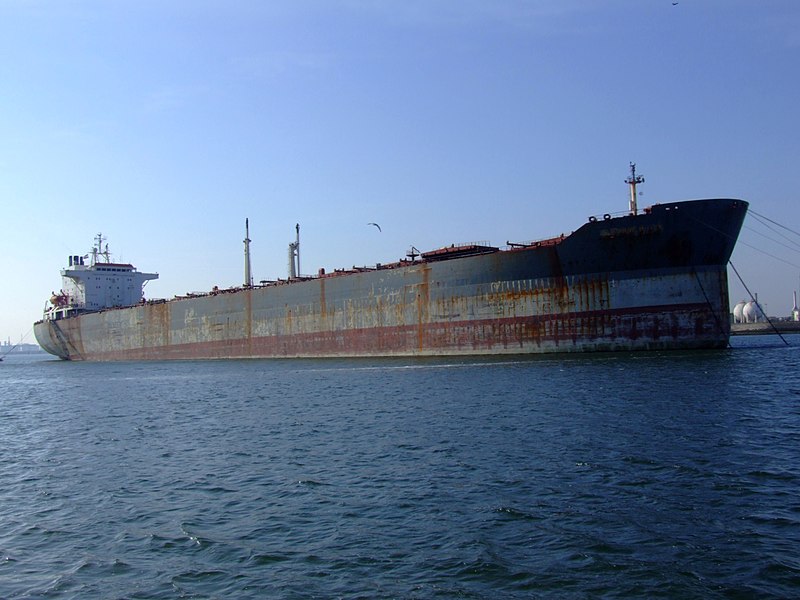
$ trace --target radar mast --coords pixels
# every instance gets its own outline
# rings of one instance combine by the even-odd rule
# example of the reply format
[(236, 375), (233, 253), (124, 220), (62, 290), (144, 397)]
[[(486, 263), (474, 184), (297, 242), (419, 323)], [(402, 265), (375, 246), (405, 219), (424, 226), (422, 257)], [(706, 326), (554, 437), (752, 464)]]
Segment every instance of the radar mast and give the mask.
[(637, 216), (638, 212), (636, 190), (636, 185), (642, 183), (645, 181), (644, 177), (636, 175), (636, 164), (632, 162), (630, 164), (631, 175), (624, 181), (630, 186), (630, 213)]
[(91, 264), (92, 266), (98, 263), (98, 256), (103, 257), (106, 263), (110, 263), (110, 255), (108, 245), (106, 242), (104, 251), (102, 246), (106, 239), (99, 232), (95, 238), (95, 244), (91, 250), (92, 260)]

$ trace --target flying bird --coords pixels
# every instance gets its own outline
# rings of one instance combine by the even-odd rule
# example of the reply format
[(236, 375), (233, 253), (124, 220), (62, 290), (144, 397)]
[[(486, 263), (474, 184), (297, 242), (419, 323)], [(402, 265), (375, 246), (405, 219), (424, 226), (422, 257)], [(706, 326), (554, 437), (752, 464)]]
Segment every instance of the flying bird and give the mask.
[(376, 223), (373, 223), (371, 222), (366, 225), (371, 225), (375, 226), (378, 230), (378, 231), (382, 232), (382, 230), (380, 226)]

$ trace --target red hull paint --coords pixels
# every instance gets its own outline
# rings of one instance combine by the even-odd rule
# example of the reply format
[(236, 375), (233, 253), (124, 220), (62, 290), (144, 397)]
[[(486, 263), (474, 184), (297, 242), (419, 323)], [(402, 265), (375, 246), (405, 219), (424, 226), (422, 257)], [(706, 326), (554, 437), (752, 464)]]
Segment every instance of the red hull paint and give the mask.
[(725, 348), (728, 331), (720, 331), (721, 324), (709, 313), (706, 305), (672, 307), (668, 314), (663, 307), (650, 307), (631, 312), (622, 310), (568, 315), (553, 318), (535, 317), (441, 323), (430, 327), (406, 326), (254, 338), (151, 347), (116, 352), (84, 353), (77, 347), (74, 359), (106, 361), (117, 360), (164, 360), (264, 358), (456, 355), (549, 353), (554, 352), (624, 351), (686, 348)]

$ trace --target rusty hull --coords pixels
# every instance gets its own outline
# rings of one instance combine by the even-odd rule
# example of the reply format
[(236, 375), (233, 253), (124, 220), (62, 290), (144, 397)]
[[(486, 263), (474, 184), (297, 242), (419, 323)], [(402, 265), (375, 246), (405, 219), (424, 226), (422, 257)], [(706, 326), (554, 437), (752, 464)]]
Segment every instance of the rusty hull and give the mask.
[(748, 204), (738, 200), (704, 200), (652, 207), (646, 214), (590, 222), (561, 241), (444, 260), (409, 262), (378, 269), (333, 274), (316, 278), (102, 311), (34, 325), (37, 339), (45, 350), (70, 360), (142, 360), (283, 357), (425, 356), (640, 350), (726, 347), (729, 336), (727, 264)]

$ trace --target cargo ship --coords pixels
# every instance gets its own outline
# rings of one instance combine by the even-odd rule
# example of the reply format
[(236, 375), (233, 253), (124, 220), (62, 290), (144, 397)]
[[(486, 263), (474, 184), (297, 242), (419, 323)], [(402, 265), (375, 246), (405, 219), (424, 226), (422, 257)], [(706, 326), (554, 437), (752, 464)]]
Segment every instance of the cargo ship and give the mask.
[(635, 186), (643, 181), (631, 164), (630, 204), (625, 214), (592, 216), (570, 235), (497, 247), (486, 243), (454, 244), (422, 253), (413, 248), (398, 262), (301, 276), (299, 266), (300, 233), (289, 246), (289, 273), (285, 279), (253, 283), (250, 272), (249, 223), (245, 221), (245, 274), (242, 286), (160, 300), (144, 300), (143, 289), (158, 274), (139, 272), (132, 264), (113, 263), (100, 235), (89, 255), (72, 255), (62, 274), (62, 289), (49, 299), (42, 319), (34, 324), (35, 337), (44, 350), (65, 360), (141, 360), (304, 357), (447, 356), (725, 348), (729, 342), (730, 330), (727, 266), (749, 205), (740, 199), (706, 199), (664, 203), (638, 210)]

